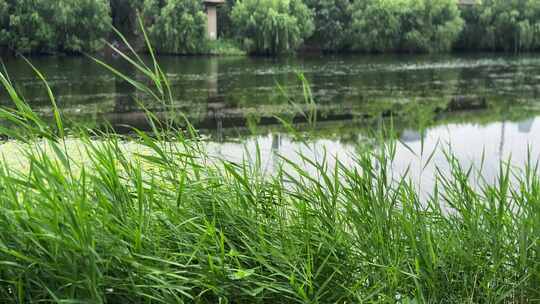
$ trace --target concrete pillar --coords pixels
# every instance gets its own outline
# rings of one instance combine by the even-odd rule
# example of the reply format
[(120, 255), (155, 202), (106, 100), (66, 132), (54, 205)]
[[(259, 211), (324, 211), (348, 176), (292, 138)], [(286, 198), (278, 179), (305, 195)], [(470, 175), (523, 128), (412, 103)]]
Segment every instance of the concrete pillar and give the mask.
[(212, 57), (208, 59), (207, 64), (207, 78), (208, 95), (209, 99), (212, 99), (218, 97), (219, 93), (219, 85), (218, 81), (219, 69), (219, 65), (218, 58), (214, 57)]
[(207, 12), (208, 32), (208, 38), (211, 40), (216, 40), (217, 38), (217, 7), (214, 5), (208, 5), (207, 8)]
[(216, 40), (217, 38), (217, 7), (225, 3), (225, 0), (203, 0), (204, 4), (206, 8), (207, 16), (207, 22), (208, 38), (211, 40)]

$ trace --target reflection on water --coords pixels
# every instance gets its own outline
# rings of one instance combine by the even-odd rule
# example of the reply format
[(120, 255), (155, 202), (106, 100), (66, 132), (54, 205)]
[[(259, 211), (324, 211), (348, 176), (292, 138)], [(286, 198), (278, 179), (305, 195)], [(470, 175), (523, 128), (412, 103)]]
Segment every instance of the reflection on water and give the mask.
[[(422, 136), (419, 132), (407, 130), (402, 133), (401, 140), (397, 145), (396, 156), (393, 165), (393, 173), (396, 177), (409, 170), (411, 178), (421, 186), (425, 193), (429, 193), (435, 184), (435, 173), (437, 168), (444, 172), (449, 172), (448, 160), (445, 155), (444, 151), (452, 151), (466, 169), (470, 166), (482, 171), (482, 175), (488, 182), (493, 182), (499, 172), (500, 161), (510, 161), (511, 165), (518, 169), (527, 163), (529, 154), (538, 157), (540, 150), (540, 116), (517, 122), (495, 122), (484, 125), (466, 123), (441, 125), (425, 130)], [(300, 154), (319, 160), (326, 155), (330, 167), (335, 164), (335, 159), (350, 167), (355, 166), (355, 159), (358, 151), (363, 144), (362, 137), (358, 137), (358, 142), (343, 142), (334, 139), (322, 138), (314, 140), (308, 143), (298, 141), (286, 134), (276, 133), (264, 135), (247, 137), (245, 142), (214, 143), (210, 145), (210, 150), (213, 155), (221, 156), (236, 162), (247, 161), (253, 161), (253, 152), (259, 146), (263, 167), (269, 173), (279, 166), (283, 164), (280, 155), (299, 164), (303, 164)], [(306, 168), (314, 175), (317, 171), (304, 163)], [(436, 152), (428, 163), (428, 158), (435, 149)], [(252, 151), (246, 155), (244, 151)]]
[(406, 143), (414, 142), (419, 141), (422, 139), (422, 134), (420, 131), (416, 130), (405, 129), (401, 135), (400, 140)]
[[(326, 153), (352, 165), (354, 156), (374, 131), (391, 122), (402, 143), (398, 145), (395, 166), (395, 173), (404, 172), (410, 165), (415, 178), (422, 179), (422, 185), (430, 185), (434, 165), (445, 167), (444, 153), (438, 151), (424, 172), (420, 172), (427, 153), (438, 145), (451, 148), (464, 165), (480, 162), (483, 152), (485, 156), (484, 169), (487, 177), (492, 178), (498, 169), (498, 162), (511, 156), (513, 164), (520, 165), (526, 160), (528, 144), (535, 153), (540, 145), (540, 123), (535, 123), (540, 114), (540, 59), (530, 56), (480, 55), (455, 56), (357, 56), (269, 58), (223, 58), (161, 57), (161, 64), (170, 81), (175, 101), (169, 109), (133, 89), (131, 85), (85, 58), (59, 57), (34, 58), (33, 62), (46, 76), (66, 117), (92, 127), (108, 122), (121, 131), (128, 125), (144, 129), (149, 127), (140, 103), (160, 115), (168, 115), (180, 122), (181, 113), (185, 114), (193, 124), (209, 136), (213, 152), (234, 159), (242, 157), (244, 142), (249, 155), (258, 142), (269, 172), (279, 165), (279, 155), (298, 160), (297, 151), (319, 158)], [(317, 103), (317, 127), (310, 131), (311, 142), (302, 145), (277, 125), (276, 116), (299, 123), (304, 123), (300, 111), (303, 107), (302, 88), (297, 78), (297, 72), (303, 72), (311, 84), (313, 96)], [(6, 59), (6, 65), (12, 79), (33, 107), (45, 116), (50, 116), (51, 110), (42, 86), (22, 60)], [(114, 66), (137, 80), (148, 83), (140, 72), (119, 61), (111, 61)], [(2, 92), (0, 103), (8, 104), (6, 96)], [(279, 83), (286, 94), (276, 88)], [(290, 98), (299, 104), (291, 106)]]
[(534, 124), (535, 118), (529, 118), (518, 123), (518, 129), (520, 133), (530, 133)]
[[(290, 95), (297, 96), (301, 93), (300, 84), (295, 74), (302, 71), (311, 84), (315, 100), (321, 105), (365, 112), (387, 103), (405, 103), (445, 98), (449, 100), (475, 97), (484, 100), (527, 100), (537, 98), (540, 87), (540, 59), (526, 56), (517, 57), (488, 55), (450, 56), (401, 56), (348, 56), (269, 59), (265, 58), (222, 58), (162, 57), (161, 62), (166, 73), (169, 77), (175, 100), (175, 109), (185, 112), (195, 120), (201, 119), (218, 104), (230, 115), (258, 110), (262, 114), (276, 110), (287, 101), (276, 87), (279, 82)], [(45, 74), (65, 112), (81, 119), (90, 114), (101, 116), (112, 113), (125, 114), (139, 109), (135, 101), (148, 102), (147, 106), (159, 112), (161, 106), (136, 93), (126, 82), (114, 77), (106, 70), (85, 57), (38, 57), (31, 60)], [(23, 61), (7, 58), (6, 65), (11, 77), (36, 108), (46, 112), (49, 104), (42, 86)], [(128, 75), (143, 81), (143, 74), (118, 59), (110, 63)]]

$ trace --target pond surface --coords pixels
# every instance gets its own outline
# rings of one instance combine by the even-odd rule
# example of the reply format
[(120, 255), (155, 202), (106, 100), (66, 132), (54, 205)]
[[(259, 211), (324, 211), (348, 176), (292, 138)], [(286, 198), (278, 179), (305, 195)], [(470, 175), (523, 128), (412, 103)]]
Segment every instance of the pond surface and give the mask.
[[(483, 163), (485, 176), (492, 179), (498, 170), (499, 161), (511, 158), (514, 165), (521, 166), (527, 159), (528, 149), (536, 159), (540, 150), (540, 57), (535, 55), (510, 56), (487, 54), (422, 56), (403, 55), (395, 56), (307, 56), (276, 59), (262, 58), (243, 58), (161, 57), (160, 62), (170, 80), (174, 97), (173, 107), (166, 110), (180, 117), (182, 112), (208, 136), (212, 152), (240, 161), (245, 153), (252, 154), (258, 143), (265, 164), (269, 171), (279, 163), (278, 154), (298, 160), (296, 153), (301, 151), (314, 157), (321, 157), (325, 152), (353, 166), (355, 154), (369, 144), (375, 132), (392, 124), (395, 135), (403, 142), (398, 144), (395, 165), (397, 175), (410, 167), (414, 178), (422, 179), (420, 184), (431, 187), (434, 166), (446, 167), (444, 153), (436, 153), (431, 163), (424, 169), (424, 161), (435, 147), (451, 149), (464, 165)], [(126, 125), (149, 128), (138, 103), (142, 102), (155, 113), (165, 112), (164, 108), (131, 88), (126, 82), (84, 57), (42, 57), (30, 59), (43, 72), (53, 89), (64, 114), (69, 119), (95, 128), (107, 122), (124, 132)], [(33, 107), (45, 117), (51, 117), (51, 109), (43, 87), (23, 60), (4, 58), (10, 77)], [(305, 103), (299, 73), (303, 73), (310, 84), (317, 111), (315, 125), (307, 124), (301, 112), (312, 107)], [(308, 144), (298, 140), (279, 125), (276, 116), (293, 120), (299, 129), (310, 133)], [(142, 75), (119, 60), (108, 59), (110, 63), (124, 72), (144, 82)], [(3, 92), (0, 103), (10, 104)]]

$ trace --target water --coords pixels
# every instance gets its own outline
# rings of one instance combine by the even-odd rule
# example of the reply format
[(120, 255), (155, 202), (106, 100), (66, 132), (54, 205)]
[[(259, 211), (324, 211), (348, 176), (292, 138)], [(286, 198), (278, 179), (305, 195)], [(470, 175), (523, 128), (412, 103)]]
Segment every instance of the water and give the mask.
[[(256, 144), (260, 145), (264, 166), (271, 172), (279, 163), (278, 154), (299, 161), (298, 150), (319, 159), (326, 153), (352, 166), (357, 152), (369, 145), (374, 131), (392, 122), (397, 135), (402, 141), (398, 146), (394, 168), (395, 175), (411, 169), (412, 175), (425, 188), (432, 187), (434, 166), (447, 168), (444, 153), (438, 152), (424, 169), (424, 161), (434, 148), (451, 149), (464, 165), (484, 165), (484, 176), (490, 180), (497, 174), (499, 161), (511, 159), (513, 165), (521, 168), (527, 159), (528, 151), (536, 158), (540, 150), (540, 58), (534, 55), (514, 56), (486, 54), (469, 55), (423, 56), (402, 55), (394, 56), (309, 56), (276, 59), (262, 58), (242, 58), (161, 57), (160, 61), (171, 82), (175, 97), (173, 112), (187, 114), (190, 120), (208, 136), (212, 152), (238, 162), (247, 155), (253, 155)], [(46, 76), (64, 113), (69, 119), (92, 127), (101, 125), (106, 121), (121, 130), (124, 123), (144, 129), (148, 126), (136, 101), (140, 101), (157, 113), (165, 109), (133, 90), (130, 86), (85, 57), (39, 57), (31, 60)], [(7, 58), (5, 62), (11, 78), (34, 108), (45, 116), (51, 117), (51, 110), (42, 85), (22, 60)], [(318, 109), (316, 126), (308, 126), (287, 99), (303, 104), (301, 81), (297, 78), (300, 71), (309, 80)], [(275, 115), (291, 118), (295, 116), (301, 130), (309, 130), (310, 138), (307, 144), (296, 139), (276, 123)], [(141, 74), (117, 60), (109, 60), (115, 67), (142, 80)], [(3, 93), (1, 103), (9, 103)], [(280, 84), (288, 97), (276, 87)]]

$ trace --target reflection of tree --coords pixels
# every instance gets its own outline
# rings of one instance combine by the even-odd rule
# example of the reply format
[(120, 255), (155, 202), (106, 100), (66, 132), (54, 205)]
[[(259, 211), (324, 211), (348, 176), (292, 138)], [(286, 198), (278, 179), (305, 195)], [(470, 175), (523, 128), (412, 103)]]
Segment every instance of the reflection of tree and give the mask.
[[(134, 110), (136, 106), (135, 98), (137, 91), (134, 86), (125, 80), (119, 77), (115, 77), (115, 102), (114, 106), (113, 113), (122, 113)], [(123, 72), (130, 77), (136, 77), (136, 72), (135, 68), (130, 63), (123, 68)]]
[(221, 107), (209, 107), (209, 111), (207, 115), (212, 116), (215, 121), (216, 126), (217, 141), (222, 143), (224, 135), (223, 128), (223, 119), (224, 119)]
[(518, 123), (518, 131), (521, 133), (530, 133), (530, 132), (535, 121), (535, 118), (531, 118), (526, 120), (525, 120)]
[(501, 134), (499, 148), (499, 157), (500, 161), (504, 161), (503, 160), (504, 154), (503, 156), (504, 151), (505, 135), (506, 126), (506, 122), (504, 119), (501, 126)]
[(401, 136), (401, 140), (406, 143), (419, 142), (422, 138), (423, 137), (421, 132), (417, 130), (406, 129), (402, 132)]
[(279, 167), (279, 159), (281, 143), (281, 134), (279, 133), (274, 133), (272, 134), (271, 155), (271, 166), (272, 172), (276, 172)]
[(210, 99), (217, 97), (219, 94), (219, 65), (218, 58), (213, 57), (208, 59), (206, 78), (207, 83), (208, 97)]
[(218, 58), (211, 58), (207, 61), (206, 70), (206, 82), (208, 95), (206, 103), (207, 103), (207, 118), (214, 119), (218, 143), (223, 141), (223, 124), (224, 116), (223, 112), (225, 105), (224, 98), (220, 95), (219, 82), (219, 63)]

